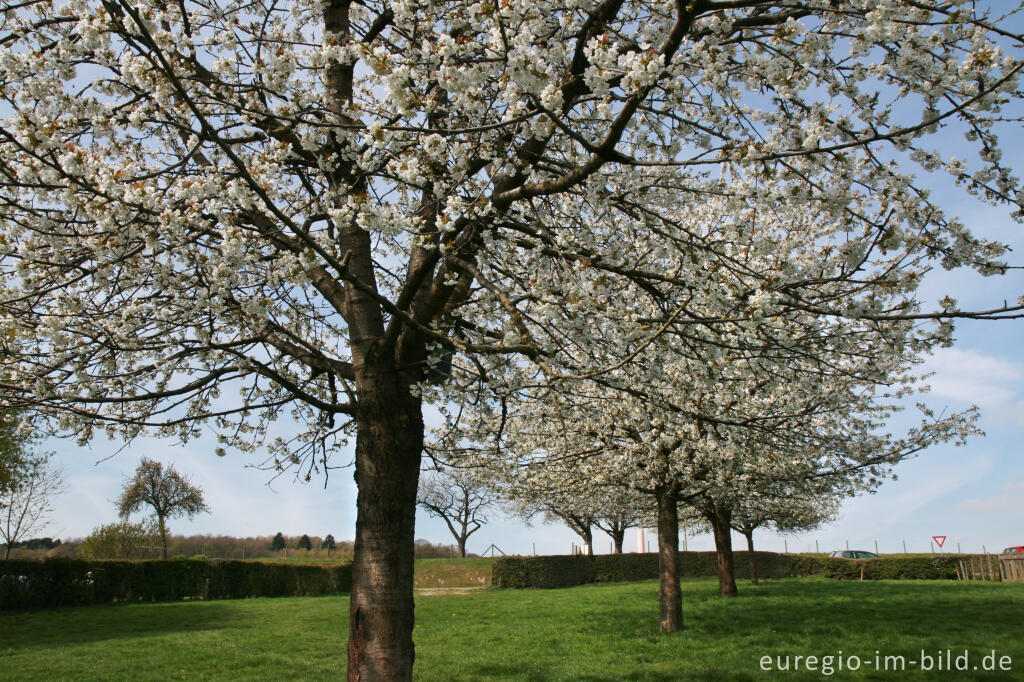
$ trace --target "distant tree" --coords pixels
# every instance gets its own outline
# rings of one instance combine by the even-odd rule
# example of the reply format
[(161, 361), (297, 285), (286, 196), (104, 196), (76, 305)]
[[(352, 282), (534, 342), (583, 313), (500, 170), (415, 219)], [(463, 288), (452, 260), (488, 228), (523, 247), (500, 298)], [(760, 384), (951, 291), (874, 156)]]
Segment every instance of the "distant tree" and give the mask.
[(27, 540), (11, 543), (11, 548), (16, 549), (21, 548), (31, 550), (48, 550), (61, 545), (62, 543), (60, 539), (54, 540), (49, 537), (44, 537), (40, 538), (31, 538)]
[(280, 551), (286, 548), (286, 542), (281, 532), (278, 532), (273, 538), (270, 544), (270, 549), (273, 551)]
[(336, 549), (336, 542), (332, 534), (328, 534), (322, 543), (321, 548), (323, 549), (327, 549), (329, 557), (332, 551)]
[(466, 558), (466, 545), (468, 538), (487, 522), (484, 510), (496, 502), (497, 498), (488, 488), (478, 482), (467, 472), (438, 464), (431, 473), (421, 478), (417, 498), (418, 505), (427, 511), (429, 515), (443, 519), (457, 542), (460, 557)]
[(49, 515), (53, 510), (53, 498), (64, 491), (64, 475), (62, 469), (50, 465), (50, 454), (39, 454), (25, 455), (20, 453), (17, 473), (8, 482), (5, 488), (0, 494), (0, 536), (6, 544), (4, 559), (8, 559), (13, 545), (46, 525)]
[(87, 537), (77, 551), (84, 557), (95, 559), (131, 559), (152, 556), (151, 552), (159, 543), (159, 530), (157, 525), (151, 518), (137, 523), (124, 520), (98, 527)]
[(128, 479), (117, 503), (120, 515), (125, 518), (131, 513), (137, 511), (144, 505), (152, 507), (156, 516), (161, 540), (161, 557), (167, 559), (167, 537), (166, 518), (186, 516), (191, 519), (200, 513), (210, 511), (203, 499), (203, 491), (169, 465), (165, 470), (162, 464), (144, 457), (132, 477)]
[(746, 537), (751, 580), (752, 584), (758, 584), (758, 578), (753, 539), (753, 532), (759, 528), (771, 526), (779, 533), (793, 533), (809, 531), (835, 519), (838, 513), (839, 499), (832, 497), (802, 497), (794, 490), (784, 497), (771, 497), (754, 494), (740, 501), (733, 511), (731, 522), (732, 529)]
[(299, 540), (297, 547), (301, 549), (308, 551), (312, 549), (312, 545), (311, 540), (308, 534), (303, 534)]

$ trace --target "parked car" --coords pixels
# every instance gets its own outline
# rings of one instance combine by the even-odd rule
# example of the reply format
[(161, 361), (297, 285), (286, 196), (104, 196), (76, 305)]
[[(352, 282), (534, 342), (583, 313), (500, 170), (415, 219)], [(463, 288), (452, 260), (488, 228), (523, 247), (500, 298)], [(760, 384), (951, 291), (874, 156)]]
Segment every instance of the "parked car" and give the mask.
[(856, 559), (876, 559), (880, 558), (879, 555), (869, 551), (857, 550), (838, 550), (830, 553), (829, 558)]
[(1002, 550), (1002, 554), (1018, 554), (1016, 555), (1024, 554), (1024, 546), (1011, 546), (1006, 548)]

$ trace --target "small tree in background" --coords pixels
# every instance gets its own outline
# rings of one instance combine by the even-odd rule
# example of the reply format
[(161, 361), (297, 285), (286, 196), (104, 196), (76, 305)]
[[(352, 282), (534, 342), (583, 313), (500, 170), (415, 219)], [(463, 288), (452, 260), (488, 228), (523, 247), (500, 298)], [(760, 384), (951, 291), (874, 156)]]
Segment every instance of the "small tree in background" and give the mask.
[(758, 579), (753, 540), (753, 532), (759, 528), (772, 527), (778, 533), (796, 533), (810, 531), (837, 518), (840, 503), (837, 497), (803, 497), (794, 493), (785, 497), (767, 498), (754, 494), (741, 501), (733, 513), (731, 524), (733, 530), (740, 533), (746, 538), (751, 579), (752, 584), (758, 584)]
[(474, 479), (472, 475), (465, 470), (460, 470), (437, 463), (432, 472), (420, 479), (417, 500), (418, 505), (432, 516), (443, 519), (456, 541), (460, 558), (466, 558), (466, 545), (468, 538), (487, 522), (484, 510), (496, 502), (497, 498), (489, 489)]
[(328, 534), (322, 543), (321, 548), (328, 550), (328, 557), (331, 553), (336, 547), (336, 542), (332, 534)]
[(78, 551), (83, 557), (93, 559), (130, 559), (152, 556), (151, 551), (160, 542), (158, 525), (154, 520), (148, 519), (137, 523), (125, 520), (97, 527), (84, 541)]
[(303, 534), (299, 540), (297, 547), (304, 550), (308, 551), (312, 549), (312, 545), (311, 540), (308, 534)]
[(62, 469), (50, 465), (50, 454), (40, 455), (21, 455), (16, 473), (0, 493), (0, 536), (6, 544), (5, 559), (9, 558), (12, 547), (18, 540), (23, 539), (46, 525), (48, 516), (53, 510), (53, 498), (64, 491), (64, 475)]
[(286, 542), (281, 532), (278, 532), (273, 538), (270, 544), (270, 549), (273, 551), (280, 551), (286, 548)]
[(167, 537), (166, 518), (186, 516), (191, 519), (200, 513), (210, 511), (203, 499), (203, 491), (169, 465), (165, 470), (162, 464), (144, 457), (132, 477), (127, 480), (123, 491), (117, 502), (120, 515), (126, 519), (130, 513), (137, 511), (144, 505), (152, 507), (156, 516), (161, 542), (161, 557), (167, 559)]

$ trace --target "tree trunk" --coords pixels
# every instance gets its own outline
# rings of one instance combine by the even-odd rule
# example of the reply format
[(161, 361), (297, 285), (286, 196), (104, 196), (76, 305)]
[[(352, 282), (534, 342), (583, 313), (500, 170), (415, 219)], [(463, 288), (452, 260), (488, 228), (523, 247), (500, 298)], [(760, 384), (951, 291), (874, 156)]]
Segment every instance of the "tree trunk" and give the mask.
[(623, 548), (625, 532), (625, 527), (614, 531), (612, 535), (612, 538), (614, 546), (614, 554), (623, 554)]
[(415, 508), (423, 434), (423, 425), (420, 401), (390, 372), (379, 366), (376, 373), (356, 373), (360, 388), (356, 447), (357, 515), (354, 548), (348, 652), (348, 677), (349, 681), (411, 680), (415, 655), (412, 638), (414, 623), (413, 585)]
[(165, 519), (163, 515), (158, 515), (158, 524), (161, 541), (161, 558), (165, 560), (168, 558), (168, 546)]
[(720, 585), (720, 595), (724, 597), (735, 597), (738, 592), (735, 581), (734, 566), (734, 559), (731, 541), (731, 510), (715, 509), (710, 518), (716, 546), (718, 570)]
[(467, 538), (463, 537), (458, 540), (458, 549), (460, 558), (466, 558), (466, 550)]
[(747, 541), (747, 545), (750, 571), (751, 584), (758, 585), (758, 578), (756, 562), (754, 551), (753, 538), (752, 540), (753, 531), (751, 530), (744, 533)]
[(593, 539), (593, 534), (592, 529), (588, 526), (583, 536), (587, 549), (587, 556), (594, 556)]
[(661, 632), (674, 632), (683, 629), (679, 561), (678, 494), (674, 486), (657, 487), (655, 492), (658, 506), (658, 517), (657, 521), (659, 554), (659, 622)]

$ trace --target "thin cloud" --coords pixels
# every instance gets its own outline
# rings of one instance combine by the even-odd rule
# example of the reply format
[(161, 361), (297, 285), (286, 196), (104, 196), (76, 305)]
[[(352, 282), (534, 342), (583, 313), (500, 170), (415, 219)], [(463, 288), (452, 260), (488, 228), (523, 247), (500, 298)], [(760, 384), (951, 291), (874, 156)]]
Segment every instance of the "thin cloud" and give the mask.
[(1024, 481), (1005, 486), (999, 491), (990, 496), (965, 500), (956, 505), (953, 509), (977, 512), (992, 512), (1014, 510), (1019, 508), (1024, 497)]
[(975, 404), (984, 407), (995, 408), (1019, 400), (1021, 382), (1024, 378), (1024, 368), (1014, 362), (974, 351), (954, 348), (939, 348), (925, 363), (925, 370), (935, 374), (926, 381), (934, 395)]

